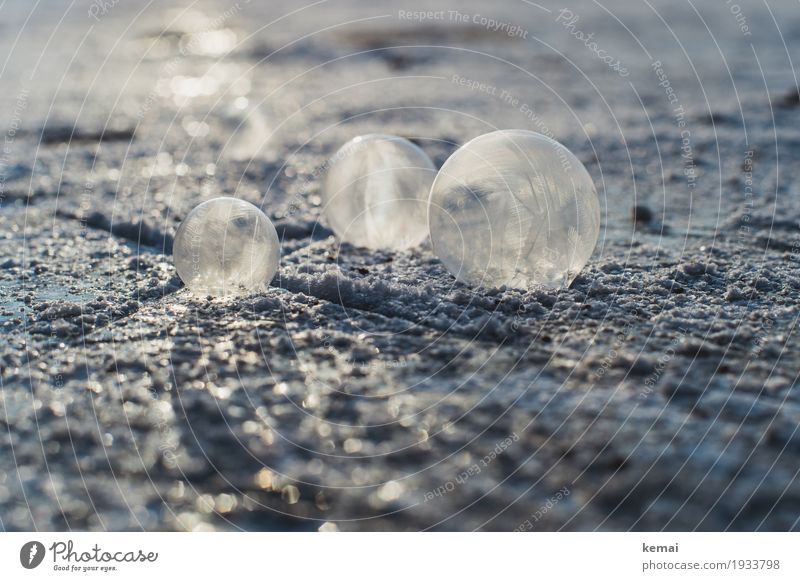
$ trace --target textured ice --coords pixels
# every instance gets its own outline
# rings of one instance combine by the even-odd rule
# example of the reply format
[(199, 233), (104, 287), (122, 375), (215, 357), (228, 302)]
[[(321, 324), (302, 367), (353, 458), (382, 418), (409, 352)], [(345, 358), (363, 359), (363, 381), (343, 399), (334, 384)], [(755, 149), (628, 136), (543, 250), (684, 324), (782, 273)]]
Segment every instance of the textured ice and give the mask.
[(598, 240), (600, 220), (598, 199), (590, 176), (579, 160), (561, 144), (541, 134), (522, 130), (502, 130), (483, 135), (465, 144), (447, 160), (437, 176), (431, 192), (429, 217), (431, 237), (435, 253), (457, 279), (472, 285), (527, 287), (535, 284), (553, 287), (567, 286), (588, 261)]
[[(367, 21), (359, 46), (337, 34), (315, 35), (262, 62), (276, 42), (274, 26), (264, 29), (226, 62), (180, 53), (172, 32), (154, 58), (112, 47), (119, 39), (160, 34), (160, 20), (188, 3), (164, 0), (139, 17), (141, 2), (118, 2), (80, 47), (93, 20), (66, 17), (56, 33), (23, 10), (3, 10), (2, 31), (26, 30), (12, 54), (13, 34), (0, 34), (9, 49), (6, 74), (31, 88), (8, 163), (28, 165), (28, 174), (6, 181), (0, 216), (0, 330), (0, 529), (6, 531), (317, 530), (320, 526), (362, 531), (509, 531), (533, 522), (536, 531), (627, 530), (800, 530), (800, 398), (797, 335), (800, 229), (800, 166), (796, 122), (800, 105), (770, 109), (770, 99), (797, 92), (778, 29), (757, 36), (758, 60), (770, 74), (767, 94), (754, 51), (737, 51), (743, 37), (737, 25), (714, 28), (721, 47), (731, 47), (737, 92), (700, 39), (708, 30), (688, 3), (650, 2), (698, 42), (687, 48), (696, 68), (674, 66), (668, 72), (690, 119), (694, 159), (707, 177), (688, 189), (671, 107), (642, 50), (623, 52), (631, 83), (599, 70), (597, 56), (529, 4), (512, 18), (564, 53), (553, 57), (501, 34), (389, 21), (378, 30)], [(342, 252), (314, 226), (321, 210), (308, 179), (336, 149), (324, 153), (317, 132), (345, 144), (354, 113), (365, 130), (426, 137), (425, 152), (444, 163), (450, 141), (464, 143), (495, 125), (534, 129), (543, 121), (558, 133), (577, 135), (589, 123), (601, 170), (609, 207), (603, 243), (569, 289), (468, 292), (428, 250), (396, 253), (357, 249)], [(269, 292), (233, 301), (194, 301), (189, 309), (170, 259), (175, 233), (169, 207), (176, 199), (199, 204), (207, 163), (215, 162), (214, 188), (257, 203), (268, 186), (271, 211), (287, 215), (275, 224), (282, 242), (280, 273)], [(267, 120), (284, 121), (302, 104), (342, 87), (270, 138), (263, 151), (279, 161), (233, 162), (226, 157), (230, 129), (208, 107), (231, 92), (176, 103), (171, 97), (152, 100), (155, 79), (165, 79), (177, 56), (181, 74), (226, 69), (251, 76), (251, 106), (302, 71), (311, 71), (262, 105)], [(626, 46), (610, 13), (624, 12), (626, 26), (664, 63), (687, 59), (678, 42), (657, 42), (652, 9), (631, 3), (578, 0), (569, 7), (605, 41)], [(94, 135), (152, 101), (131, 146), (83, 141), (41, 147), (37, 128), (56, 115)], [(539, 111), (535, 121), (503, 100), (441, 82), (461, 70), (479, 71), (481, 82), (506, 89)], [(247, 34), (285, 14), (285, 2), (239, 2), (244, 9), (225, 23)], [(293, 20), (310, 32), (329, 26), (339, 12), (357, 13), (367, 4), (344, 0), (315, 6)], [(165, 150), (188, 165), (188, 175), (150, 178), (152, 158)], [(745, 192), (744, 148), (756, 150), (757, 195)], [(797, 22), (797, 4), (770, 2), (781, 29)], [(208, 122), (212, 130), (201, 140), (187, 140), (181, 118)], [(316, 65), (354, 48), (369, 52), (335, 66)], [(448, 36), (470, 50), (421, 48)], [(707, 3), (702, 12), (725, 23), (725, 3)], [(486, 2), (463, 0), (461, 13), (487, 14)], [(630, 220), (634, 204), (652, 210), (649, 224)], [(588, 73), (596, 89), (580, 75), (565, 73), (564, 58)], [(551, 510), (541, 510), (563, 485), (571, 492)], [(196, 4), (213, 21), (228, 7)], [(89, 89), (106, 54), (102, 91)], [(495, 445), (513, 433), (521, 438), (499, 455)], [(492, 66), (487, 51), (522, 67)], [(104, 181), (105, 167), (122, 169), (119, 181)], [(76, 54), (89, 64), (62, 74)], [(759, 26), (775, 25), (762, 5)], [(384, 14), (387, 6), (372, 2), (370, 15)], [(284, 158), (296, 175), (277, 174)], [(18, 86), (5, 89), (12, 109)], [(526, 62), (546, 85), (532, 82)], [(477, 461), (481, 470), (460, 478)], [(299, 35), (285, 26), (287, 43)]]
[(180, 226), (176, 235), (173, 252), (176, 269), (180, 277), (193, 292), (202, 295), (218, 295), (235, 294), (258, 289), (269, 283), (277, 271), (280, 253), (280, 246), (276, 230), (264, 213), (251, 203), (230, 197), (221, 197), (202, 203), (192, 210)]
[(371, 134), (356, 137), (340, 148), (330, 161), (323, 189), (324, 210), (332, 229), (341, 240), (363, 247), (403, 250), (418, 245), (427, 237), (428, 231), (426, 216), (427, 199), (436, 171), (431, 159), (418, 147), (406, 139), (391, 135)]

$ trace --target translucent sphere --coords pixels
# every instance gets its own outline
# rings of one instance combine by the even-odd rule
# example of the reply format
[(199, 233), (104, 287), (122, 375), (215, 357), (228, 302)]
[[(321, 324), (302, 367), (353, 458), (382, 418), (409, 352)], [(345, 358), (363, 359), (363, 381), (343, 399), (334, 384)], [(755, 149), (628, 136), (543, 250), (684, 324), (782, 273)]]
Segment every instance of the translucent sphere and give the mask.
[(331, 227), (341, 240), (363, 247), (402, 250), (418, 245), (428, 236), (427, 200), (436, 170), (430, 158), (418, 147), (406, 139), (391, 135), (371, 134), (354, 138), (339, 149), (329, 162), (322, 194), (325, 214)]
[(251, 203), (230, 197), (220, 197), (202, 203), (192, 210), (178, 228), (173, 247), (174, 262), (179, 276), (195, 294), (223, 296), (256, 290), (268, 284), (274, 276), (278, 267), (280, 251), (279, 240), (274, 226), (263, 212)]
[(495, 287), (504, 285), (523, 288), (535, 285), (558, 287), (569, 285), (591, 256), (599, 235), (600, 215), (598, 198), (591, 178), (584, 166), (567, 148), (543, 135), (525, 130), (502, 130), (479, 136), (458, 149), (445, 163), (437, 175), (430, 194), (429, 225), (434, 252), (457, 279), (471, 285)]

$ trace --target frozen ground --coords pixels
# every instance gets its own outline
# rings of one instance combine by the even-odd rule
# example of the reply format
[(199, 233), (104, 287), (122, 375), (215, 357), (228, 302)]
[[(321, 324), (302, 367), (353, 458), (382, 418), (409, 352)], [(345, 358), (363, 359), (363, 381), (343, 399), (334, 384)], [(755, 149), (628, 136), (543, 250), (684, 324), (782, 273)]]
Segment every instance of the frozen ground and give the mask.
[[(797, 334), (800, 232), (800, 100), (792, 64), (800, 38), (800, 12), (796, 1), (726, 2), (573, 2), (562, 4), (453, 2), (424, 22), (414, 21), (414, 3), (292, 2), (64, 2), (61, 7), (11, 0), (0, 3), (0, 117), (3, 123), (0, 220), (0, 530), (331, 530), (628, 530), (787, 530), (800, 528), (800, 403)], [(473, 290), (455, 283), (427, 248), (392, 254), (338, 246), (320, 215), (319, 187), (327, 156), (356, 134), (380, 131), (414, 138), (440, 165), (459, 143), (495, 128), (524, 128), (554, 135), (586, 164), (600, 192), (604, 228), (591, 263), (567, 291)], [(234, 195), (263, 206), (283, 240), (281, 269), (269, 290), (234, 301), (194, 299), (176, 277), (169, 251), (177, 225), (194, 205), (217, 195)]]

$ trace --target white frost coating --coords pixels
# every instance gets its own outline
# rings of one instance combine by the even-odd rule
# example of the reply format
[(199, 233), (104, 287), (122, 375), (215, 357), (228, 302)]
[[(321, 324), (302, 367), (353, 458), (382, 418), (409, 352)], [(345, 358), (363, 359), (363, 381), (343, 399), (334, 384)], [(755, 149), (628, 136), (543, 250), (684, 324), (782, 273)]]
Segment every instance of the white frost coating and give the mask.
[(199, 205), (190, 212), (177, 231), (173, 251), (175, 265), (180, 278), (195, 294), (223, 296), (256, 290), (268, 284), (277, 272), (280, 254), (280, 245), (276, 230), (266, 215), (254, 205), (239, 199), (224, 197), (210, 200)]
[(406, 139), (391, 135), (371, 134), (354, 138), (339, 149), (330, 160), (322, 193), (325, 214), (332, 228), (340, 240), (367, 248), (404, 250), (420, 244), (428, 235), (427, 220), (427, 199), (436, 171), (431, 159), (418, 147)]
[(434, 252), (457, 279), (470, 285), (498, 287), (504, 285), (523, 288), (538, 285), (556, 288), (569, 285), (591, 256), (599, 236), (600, 224), (599, 202), (591, 177), (578, 159), (561, 144), (541, 134), (522, 130), (502, 130), (483, 135), (465, 144), (447, 160), (437, 176), (430, 194), (429, 225)]

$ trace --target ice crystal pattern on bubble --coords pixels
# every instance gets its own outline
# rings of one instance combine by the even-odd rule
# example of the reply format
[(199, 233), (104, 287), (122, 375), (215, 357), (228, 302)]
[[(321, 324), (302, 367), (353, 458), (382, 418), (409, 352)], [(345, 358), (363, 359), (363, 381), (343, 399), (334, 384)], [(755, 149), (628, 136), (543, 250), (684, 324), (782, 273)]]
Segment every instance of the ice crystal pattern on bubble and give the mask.
[(204, 202), (193, 209), (181, 224), (176, 235), (173, 252), (175, 265), (181, 279), (195, 294), (220, 296), (243, 293), (260, 289), (268, 284), (277, 271), (280, 253), (280, 246), (276, 230), (265, 214), (254, 205), (239, 199), (224, 197)]
[(457, 279), (470, 285), (492, 287), (505, 285), (522, 288), (538, 285), (557, 287), (569, 285), (591, 256), (599, 236), (600, 224), (599, 202), (591, 177), (578, 159), (561, 144), (541, 134), (520, 130), (502, 130), (483, 135), (465, 144), (448, 159), (438, 174), (431, 190), (429, 212), (429, 226), (434, 252)]
[(435, 174), (435, 167), (427, 154), (408, 140), (390, 135), (369, 134), (357, 137), (342, 146), (330, 160), (323, 188), (324, 212), (331, 227), (340, 240), (366, 248), (403, 250), (420, 244), (428, 235), (427, 212), (427, 199)]

